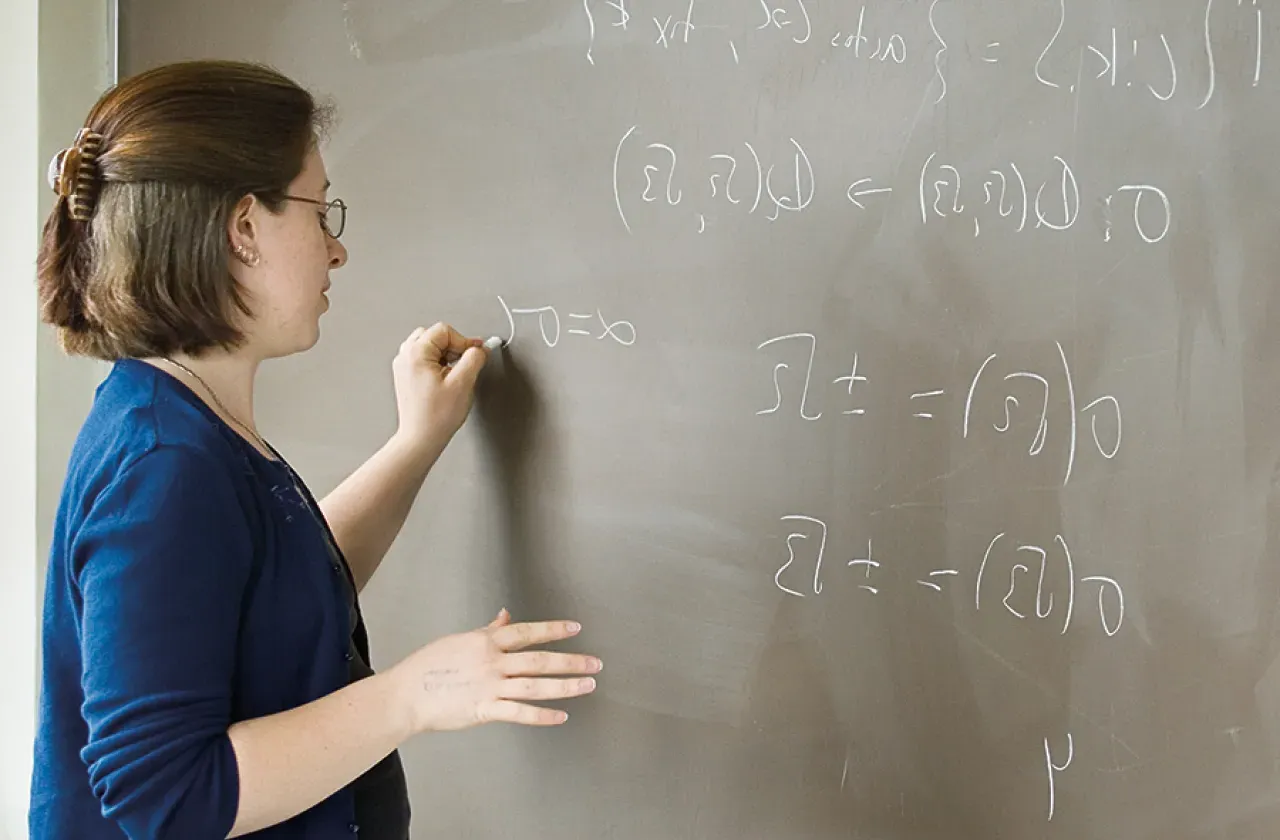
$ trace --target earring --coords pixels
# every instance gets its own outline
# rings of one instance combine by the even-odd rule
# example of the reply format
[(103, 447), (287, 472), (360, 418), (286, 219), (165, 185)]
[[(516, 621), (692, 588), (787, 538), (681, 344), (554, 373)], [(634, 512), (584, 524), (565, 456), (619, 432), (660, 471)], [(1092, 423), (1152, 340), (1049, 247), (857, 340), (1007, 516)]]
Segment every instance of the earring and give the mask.
[(251, 267), (256, 266), (259, 261), (259, 255), (255, 252), (253, 252), (241, 245), (236, 245), (232, 247), (235, 255), (245, 264)]

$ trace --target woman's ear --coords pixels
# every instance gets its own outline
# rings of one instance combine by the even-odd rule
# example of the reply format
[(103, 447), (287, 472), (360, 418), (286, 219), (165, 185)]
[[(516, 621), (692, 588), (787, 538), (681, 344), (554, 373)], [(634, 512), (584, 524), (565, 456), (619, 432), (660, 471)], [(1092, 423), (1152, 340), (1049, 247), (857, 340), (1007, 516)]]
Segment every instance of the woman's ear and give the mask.
[(239, 200), (233, 208), (228, 220), (228, 240), (231, 251), (239, 261), (250, 267), (256, 266), (260, 260), (260, 256), (257, 244), (257, 226), (255, 220), (255, 215), (259, 207), (258, 199), (250, 193)]

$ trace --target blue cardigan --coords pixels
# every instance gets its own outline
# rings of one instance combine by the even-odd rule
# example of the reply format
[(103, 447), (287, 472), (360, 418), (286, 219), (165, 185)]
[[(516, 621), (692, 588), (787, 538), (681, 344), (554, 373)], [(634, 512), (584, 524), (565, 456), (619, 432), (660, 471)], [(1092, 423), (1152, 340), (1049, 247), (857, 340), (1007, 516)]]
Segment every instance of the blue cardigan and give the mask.
[[(225, 838), (235, 819), (239, 794), (237, 765), (227, 731), (230, 724), (300, 706), (343, 687), (351, 680), (353, 654), (368, 662), (368, 643), (346, 562), (325, 543), (326, 525), (308, 512), (298, 492), (319, 512), (305, 485), (296, 490), (286, 465), (260, 455), (177, 379), (141, 361), (122, 360), (102, 383), (73, 450), (54, 527), (44, 600), (41, 690), (29, 819), (32, 840), (130, 838), (200, 840)], [(291, 820), (253, 835), (264, 838), (349, 838), (359, 829), (355, 789), (351, 785)], [(404, 785), (398, 755), (394, 752), (378, 766), (380, 784)]]

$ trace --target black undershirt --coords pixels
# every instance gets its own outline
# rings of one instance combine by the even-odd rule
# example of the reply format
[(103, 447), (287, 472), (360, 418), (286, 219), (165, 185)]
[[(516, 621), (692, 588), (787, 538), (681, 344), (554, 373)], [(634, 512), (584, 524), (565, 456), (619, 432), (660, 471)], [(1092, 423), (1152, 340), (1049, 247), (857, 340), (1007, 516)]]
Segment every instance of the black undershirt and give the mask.
[[(354, 797), (355, 825), (361, 840), (410, 840), (411, 810), (406, 778), (399, 753), (394, 750), (350, 784)], [(304, 503), (324, 533), (324, 540), (335, 568), (341, 570), (337, 577), (341, 578), (351, 631), (346, 656), (348, 662), (350, 684), (376, 673), (362, 655), (354, 637), (360, 622), (356, 594), (344, 560), (339, 555), (328, 529), (309, 492), (304, 492), (300, 477), (275, 453), (288, 470)]]
[[(361, 840), (409, 840), (411, 811), (406, 778), (398, 751), (393, 751), (351, 783), (355, 801), (356, 822)], [(359, 653), (353, 638), (349, 641), (348, 654), (350, 679), (352, 683), (373, 675), (374, 671)], [(347, 575), (339, 574), (346, 594), (351, 628), (356, 628), (358, 618), (354, 593)]]

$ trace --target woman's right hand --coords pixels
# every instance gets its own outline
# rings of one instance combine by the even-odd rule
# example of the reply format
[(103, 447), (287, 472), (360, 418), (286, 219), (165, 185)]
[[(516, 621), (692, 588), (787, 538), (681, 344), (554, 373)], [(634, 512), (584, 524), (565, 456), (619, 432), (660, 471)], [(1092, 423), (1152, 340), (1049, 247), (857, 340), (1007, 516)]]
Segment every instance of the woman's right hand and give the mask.
[(512, 624), (505, 608), (487, 627), (444, 637), (425, 645), (384, 673), (397, 684), (397, 693), (407, 711), (412, 732), (459, 730), (488, 722), (506, 722), (530, 725), (557, 725), (568, 718), (563, 711), (532, 705), (529, 701), (542, 701), (581, 696), (595, 690), (594, 678), (577, 676), (599, 672), (602, 663), (594, 657), (578, 654), (525, 650), (532, 646), (570, 638), (581, 629), (574, 622), (560, 621)]

